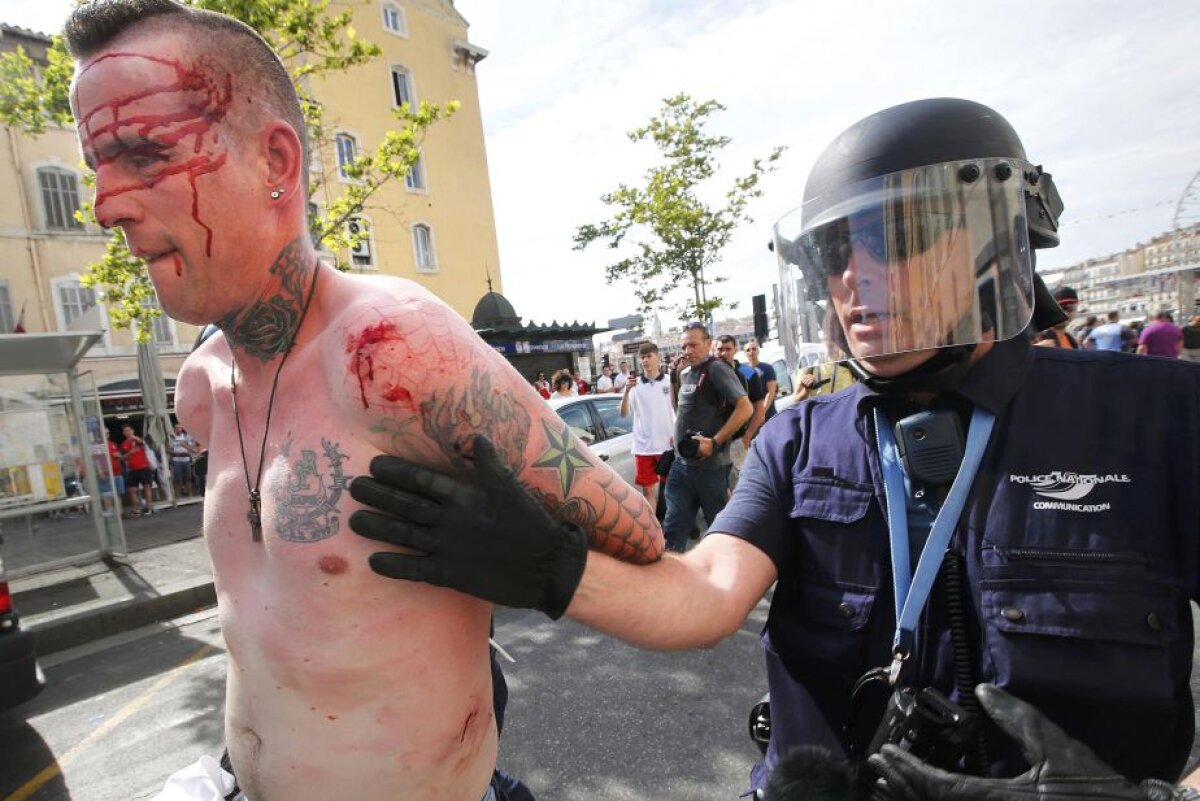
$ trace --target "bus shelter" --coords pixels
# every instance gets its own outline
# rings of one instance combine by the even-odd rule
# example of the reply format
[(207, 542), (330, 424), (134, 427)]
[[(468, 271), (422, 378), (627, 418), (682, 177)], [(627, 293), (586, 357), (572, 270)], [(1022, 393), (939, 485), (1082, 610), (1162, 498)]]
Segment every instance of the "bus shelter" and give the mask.
[(98, 332), (0, 335), (0, 468), (0, 532), (4, 561), (10, 575), (19, 576), (126, 554), (125, 536), (121, 518), (121, 502), (114, 479), (107, 434), (93, 375), (78, 370), (80, 360), (103, 335)]

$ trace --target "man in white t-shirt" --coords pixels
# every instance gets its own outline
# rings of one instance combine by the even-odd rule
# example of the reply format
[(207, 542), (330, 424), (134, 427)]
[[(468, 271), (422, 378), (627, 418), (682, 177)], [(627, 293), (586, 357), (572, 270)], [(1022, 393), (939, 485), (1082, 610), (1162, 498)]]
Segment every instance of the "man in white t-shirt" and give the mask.
[(630, 378), (633, 374), (629, 368), (629, 363), (625, 361), (620, 361), (617, 373), (613, 376), (614, 392), (623, 392)]
[(608, 393), (621, 390), (614, 385), (612, 375), (612, 368), (606, 364), (602, 367), (602, 373), (595, 383), (595, 393)]
[(673, 442), (675, 419), (669, 375), (663, 370), (657, 345), (647, 342), (639, 347), (639, 360), (643, 369), (643, 376), (630, 375), (624, 385), (619, 415), (626, 416), (632, 409), (633, 425), (633, 452), (636, 464), (635, 481), (651, 505), (656, 506), (660, 478), (655, 469), (662, 454), (675, 446)]

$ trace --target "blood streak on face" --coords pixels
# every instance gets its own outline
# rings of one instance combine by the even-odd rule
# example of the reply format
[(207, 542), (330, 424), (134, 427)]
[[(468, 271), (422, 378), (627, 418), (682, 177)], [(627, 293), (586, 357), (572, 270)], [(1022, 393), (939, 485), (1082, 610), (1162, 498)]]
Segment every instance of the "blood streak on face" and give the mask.
[[(347, 343), (346, 351), (353, 356), (351, 368), (359, 384), (361, 401), (364, 409), (369, 408), (366, 389), (368, 383), (375, 381), (374, 363), (372, 352), (375, 347), (391, 342), (398, 342), (403, 338), (394, 325), (387, 322), (382, 322), (376, 325), (367, 327), (356, 336), (350, 337)], [(395, 384), (387, 389), (384, 396), (386, 400), (394, 402), (401, 401), (411, 401), (411, 393)]]
[[(192, 217), (205, 232), (206, 255), (212, 256), (213, 230), (200, 218), (198, 178), (222, 168), (229, 156), (213, 127), (225, 117), (233, 98), (232, 75), (226, 74), (223, 80), (196, 66), (188, 66), (178, 60), (136, 53), (117, 52), (101, 55), (80, 72), (79, 81), (90, 70), (108, 60), (140, 60), (165, 67), (164, 80), (106, 100), (82, 111), (78, 126), (84, 151), (97, 153), (93, 167), (98, 172), (132, 154), (149, 158), (151, 165), (125, 177), (125, 182), (97, 193), (94, 204), (99, 217), (106, 202), (125, 193), (149, 189), (175, 174), (186, 176), (192, 191)], [(183, 147), (179, 153), (170, 153), (177, 146)], [(176, 261), (177, 276), (182, 268)]]

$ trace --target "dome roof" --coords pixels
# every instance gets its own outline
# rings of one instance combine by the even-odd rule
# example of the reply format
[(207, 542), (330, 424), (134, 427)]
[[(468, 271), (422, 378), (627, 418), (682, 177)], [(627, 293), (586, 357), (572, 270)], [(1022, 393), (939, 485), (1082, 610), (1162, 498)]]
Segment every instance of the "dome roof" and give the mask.
[(516, 313), (511, 303), (500, 293), (490, 291), (482, 297), (475, 307), (471, 321), (472, 327), (476, 329), (495, 328), (509, 328), (521, 326), (521, 319)]

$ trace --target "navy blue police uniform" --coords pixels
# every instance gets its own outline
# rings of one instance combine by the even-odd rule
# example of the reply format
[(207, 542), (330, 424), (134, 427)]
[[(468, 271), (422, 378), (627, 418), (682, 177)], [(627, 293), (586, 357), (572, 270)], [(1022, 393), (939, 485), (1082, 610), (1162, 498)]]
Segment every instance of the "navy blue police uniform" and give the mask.
[[(1197, 599), (1200, 538), (1200, 367), (1181, 362), (1101, 352), (1033, 348), (1021, 337), (996, 344), (967, 374), (947, 401), (961, 412), (976, 404), (996, 415), (995, 427), (949, 548), (965, 556), (969, 632), (976, 675), (1030, 701), (1126, 777), (1176, 780), (1187, 760), (1195, 725), (1189, 678), (1194, 648), (1189, 599)], [(912, 411), (888, 406), (890, 399), (859, 383), (843, 392), (811, 399), (775, 417), (755, 441), (736, 493), (712, 528), (750, 542), (772, 558), (779, 575), (763, 637), (771, 696), (772, 738), (765, 762), (755, 767), (752, 783), (759, 788), (778, 758), (799, 744), (822, 745), (847, 758), (858, 756), (880, 720), (887, 694), (882, 684), (853, 710), (851, 688), (868, 669), (889, 664), (896, 625), (882, 475), (875, 445), (873, 410), (880, 403), (892, 421)], [(922, 615), (916, 651), (904, 667), (900, 684), (937, 687), (955, 699), (952, 648), (941, 580)], [(990, 740), (991, 774), (1012, 776), (1025, 766), (1011, 741)]]

